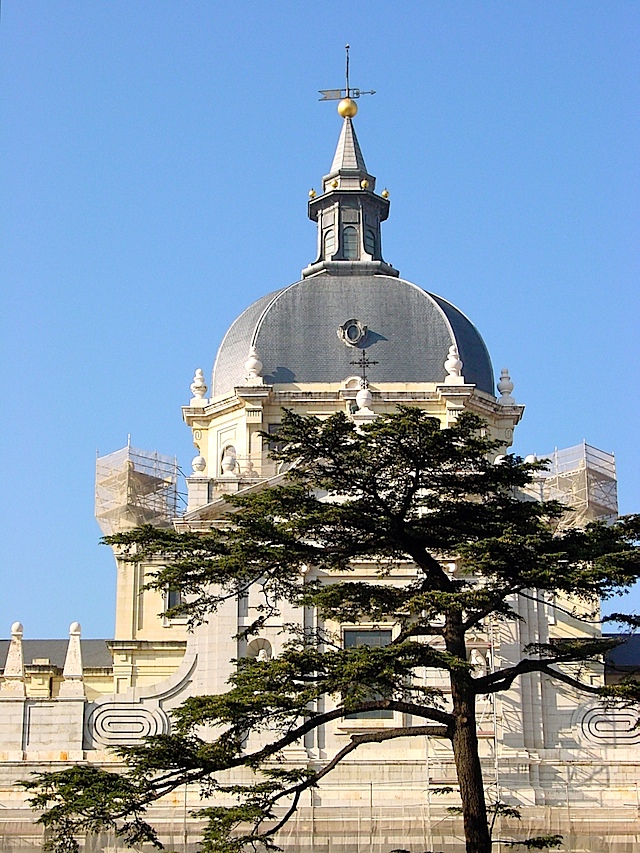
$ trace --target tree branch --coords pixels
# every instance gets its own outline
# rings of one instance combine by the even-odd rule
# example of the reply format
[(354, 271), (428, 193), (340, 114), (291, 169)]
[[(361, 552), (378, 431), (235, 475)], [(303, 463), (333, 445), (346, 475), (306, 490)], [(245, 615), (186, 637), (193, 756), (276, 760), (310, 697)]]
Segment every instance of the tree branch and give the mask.
[[(453, 724), (453, 715), (435, 708), (427, 708), (421, 705), (399, 700), (384, 699), (360, 704), (347, 711), (342, 707), (320, 714), (315, 714), (303, 723), (286, 733), (283, 737), (251, 754), (239, 755), (225, 763), (224, 767), (208, 764), (194, 771), (177, 768), (152, 781), (153, 791), (141, 802), (145, 804), (167, 794), (186, 783), (199, 782), (216, 772), (246, 765), (256, 766), (272, 757), (286, 747), (294, 743), (306, 734), (324, 724), (343, 717), (350, 713), (378, 710), (390, 710), (413, 715), (432, 720), (440, 724), (443, 731), (449, 732)], [(123, 817), (127, 814), (126, 810), (115, 817)], [(411, 732), (414, 727), (408, 727)]]
[(474, 679), (473, 684), (476, 695), (480, 695), (499, 692), (509, 689), (515, 680), (519, 676), (533, 672), (540, 672), (548, 675), (553, 678), (568, 684), (583, 692), (599, 695), (599, 688), (585, 684), (561, 671), (551, 668), (552, 664), (577, 662), (578, 661), (564, 660), (547, 661), (532, 659), (525, 659), (512, 667), (480, 678)]
[(520, 590), (518, 594), (523, 597), (534, 602), (545, 604), (555, 610), (571, 617), (572, 618), (585, 624), (594, 625), (601, 625), (602, 619), (590, 620), (577, 615), (576, 615), (575, 611), (571, 611), (557, 604), (527, 593), (523, 590)]
[[(450, 737), (448, 726), (417, 726), (415, 727), (399, 727), (375, 732), (352, 735), (349, 743), (342, 748), (319, 772), (298, 784), (276, 794), (272, 799), (270, 805), (274, 805), (282, 797), (294, 795), (294, 800), (284, 816), (276, 825), (260, 835), (260, 837), (268, 837), (276, 834), (289, 819), (296, 809), (301, 795), (303, 791), (317, 785), (318, 781), (331, 772), (346, 756), (365, 743), (378, 743), (388, 740), (410, 736), (425, 736)], [(256, 826), (256, 830), (262, 822), (261, 821)]]
[[(521, 587), (508, 585), (498, 590), (494, 590), (491, 603), (477, 611), (463, 622), (463, 629), (465, 633), (471, 628), (479, 624), (486, 617), (497, 612), (499, 605), (505, 602), (506, 598), (512, 595), (517, 595), (521, 594)], [(514, 613), (514, 619), (518, 615)]]
[(444, 636), (444, 627), (439, 627), (428, 625), (413, 625), (400, 633), (391, 643), (397, 645), (414, 636)]

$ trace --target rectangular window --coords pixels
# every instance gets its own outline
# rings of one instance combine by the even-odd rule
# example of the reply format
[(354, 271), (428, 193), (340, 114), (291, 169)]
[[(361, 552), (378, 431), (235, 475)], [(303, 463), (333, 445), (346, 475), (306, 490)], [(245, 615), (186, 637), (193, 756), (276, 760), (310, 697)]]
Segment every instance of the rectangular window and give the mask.
[(180, 591), (173, 589), (168, 589), (166, 595), (166, 609), (168, 610), (174, 608), (182, 603), (182, 596)]
[[(284, 448), (285, 442), (280, 441), (280, 442), (270, 438), (268, 441), (267, 446), (269, 452), (276, 450), (280, 450)], [(280, 429), (281, 425), (280, 423), (269, 423), (267, 428), (267, 432), (271, 435), (275, 434)]]
[[(380, 629), (371, 630), (363, 629), (345, 629), (343, 634), (344, 638), (344, 648), (351, 648), (360, 646), (377, 647), (382, 647), (388, 645), (392, 639), (392, 631), (389, 629), (380, 630)], [(352, 713), (346, 716), (346, 719), (354, 720), (357, 719), (393, 719), (394, 714), (393, 710), (381, 709), (379, 710)], [(371, 697), (373, 699), (380, 698), (379, 695), (374, 693)]]
[(348, 648), (361, 646), (374, 647), (383, 647), (389, 644), (392, 638), (392, 630), (387, 630), (348, 629), (344, 631), (344, 647)]

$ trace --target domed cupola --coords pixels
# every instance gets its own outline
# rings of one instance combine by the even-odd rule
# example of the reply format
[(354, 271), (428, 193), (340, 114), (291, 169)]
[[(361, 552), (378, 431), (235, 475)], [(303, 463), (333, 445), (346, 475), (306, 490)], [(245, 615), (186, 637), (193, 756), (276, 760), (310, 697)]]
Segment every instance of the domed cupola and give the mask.
[[(493, 372), (487, 349), (474, 324), (450, 302), (400, 278), (397, 270), (383, 260), (381, 248), (381, 224), (389, 216), (389, 193), (375, 194), (375, 177), (368, 172), (352, 121), (357, 108), (353, 99), (345, 98), (338, 108), (344, 120), (331, 169), (323, 180), (323, 194), (310, 198), (309, 217), (318, 224), (318, 258), (302, 272), (302, 280), (255, 301), (231, 326), (218, 351), (212, 378), (212, 397), (230, 394), (245, 381), (244, 363), (250, 350), (260, 354), (263, 384), (279, 389), (322, 384), (339, 385), (354, 373), (354, 350), (370, 350), (376, 364), (371, 381), (390, 384), (441, 384), (447, 376), (444, 363), (452, 346), (464, 365), (464, 382), (495, 398)], [(345, 331), (351, 319), (367, 331), (353, 341)]]
[[(198, 450), (188, 482), (190, 512), (197, 513), (217, 496), (277, 475), (265, 436), (280, 422), (283, 408), (323, 417), (341, 410), (361, 424), (402, 404), (418, 406), (449, 426), (464, 409), (479, 413), (504, 451), (512, 443), (513, 431), (524, 410), (511, 395), (512, 383), (505, 370), (496, 392), (491, 361), (483, 339), (471, 321), (449, 301), (406, 280), (382, 258), (381, 225), (389, 215), (389, 192), (375, 193), (376, 178), (368, 172), (352, 121), (357, 108), (353, 99), (346, 96), (337, 108), (343, 120), (338, 144), (329, 173), (324, 177), (321, 194), (311, 193), (308, 213), (317, 226), (318, 242), (316, 260), (302, 272), (301, 280), (260, 297), (231, 324), (219, 347), (213, 369), (209, 398), (201, 370), (190, 387), (195, 397), (183, 411)], [(333, 99), (340, 89), (328, 92)]]

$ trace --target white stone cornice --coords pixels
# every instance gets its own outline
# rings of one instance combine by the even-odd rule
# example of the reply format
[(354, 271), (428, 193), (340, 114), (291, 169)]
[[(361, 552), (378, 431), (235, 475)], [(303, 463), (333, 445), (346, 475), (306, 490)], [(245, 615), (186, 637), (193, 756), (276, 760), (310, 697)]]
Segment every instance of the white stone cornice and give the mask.
[(245, 402), (250, 402), (254, 405), (256, 401), (261, 401), (269, 399), (273, 390), (273, 386), (269, 385), (245, 385), (243, 386), (237, 386), (234, 390), (237, 398)]
[(243, 408), (243, 402), (234, 395), (227, 397), (203, 407), (184, 406), (182, 409), (183, 420), (190, 426), (205, 426), (208, 421), (221, 414), (230, 412)]

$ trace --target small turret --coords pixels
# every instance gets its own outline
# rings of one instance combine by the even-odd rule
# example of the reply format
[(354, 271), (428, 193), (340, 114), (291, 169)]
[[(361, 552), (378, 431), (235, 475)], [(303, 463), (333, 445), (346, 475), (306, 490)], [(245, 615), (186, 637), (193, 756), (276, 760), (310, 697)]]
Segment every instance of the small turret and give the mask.
[(382, 256), (381, 235), (381, 223), (387, 219), (389, 211), (388, 191), (379, 196), (374, 192), (376, 179), (368, 172), (352, 121), (357, 107), (353, 100), (346, 98), (339, 103), (338, 110), (343, 117), (343, 125), (330, 171), (323, 179), (321, 194), (310, 193), (309, 218), (318, 224), (318, 252), (316, 260), (302, 271), (303, 278), (325, 271), (335, 274), (378, 274), (398, 276), (399, 272), (385, 262)]

